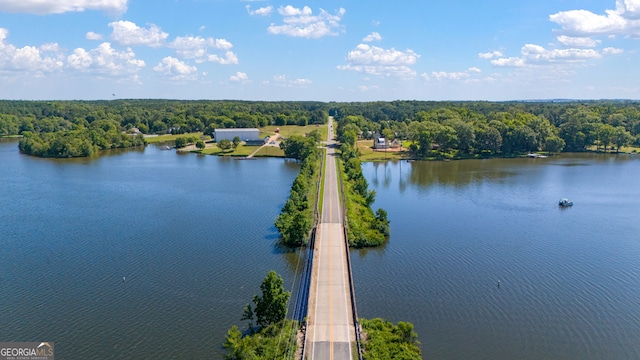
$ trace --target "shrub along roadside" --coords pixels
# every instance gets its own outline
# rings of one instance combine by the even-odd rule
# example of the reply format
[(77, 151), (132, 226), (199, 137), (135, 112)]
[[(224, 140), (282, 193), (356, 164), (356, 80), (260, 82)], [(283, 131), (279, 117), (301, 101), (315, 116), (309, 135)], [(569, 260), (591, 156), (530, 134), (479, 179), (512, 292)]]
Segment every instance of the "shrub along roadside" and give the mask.
[(319, 152), (316, 147), (316, 141), (312, 138), (306, 138), (299, 136), (294, 136), (284, 141), (281, 146), (287, 157), (292, 157), (302, 161), (300, 172), (294, 181), (290, 191), (290, 195), (275, 223), (281, 235), (283, 244), (290, 247), (296, 247), (306, 243), (307, 237), (312, 225), (313, 219), (313, 211), (317, 195), (317, 185), (320, 162)]
[[(262, 294), (261, 296), (255, 295), (253, 299), (255, 307), (247, 304), (241, 319), (248, 321), (248, 333), (245, 337), (237, 326), (233, 325), (228, 331), (223, 346), (227, 352), (223, 358), (232, 360), (251, 359), (275, 359), (290, 358), (296, 349), (296, 337), (298, 326), (297, 322), (290, 320), (285, 320), (287, 306), (290, 295), (284, 288), (282, 277), (272, 270), (267, 275), (260, 286)], [(258, 329), (254, 328), (254, 314)]]
[(380, 246), (386, 242), (390, 234), (389, 223), (386, 210), (378, 209), (374, 215), (371, 205), (375, 199), (375, 190), (368, 190), (368, 183), (362, 172), (360, 160), (359, 162), (357, 151), (348, 143), (341, 144), (341, 155), (340, 157), (342, 169), (341, 174), (342, 175), (346, 200), (347, 222), (347, 233), (350, 246), (357, 247), (369, 247)]
[(422, 359), (421, 355), (420, 344), (417, 340), (417, 334), (414, 330), (413, 324), (409, 322), (398, 322), (397, 326), (390, 322), (379, 318), (369, 320), (365, 319), (359, 319), (367, 338), (363, 343), (364, 351), (363, 358), (366, 360), (401, 359)]

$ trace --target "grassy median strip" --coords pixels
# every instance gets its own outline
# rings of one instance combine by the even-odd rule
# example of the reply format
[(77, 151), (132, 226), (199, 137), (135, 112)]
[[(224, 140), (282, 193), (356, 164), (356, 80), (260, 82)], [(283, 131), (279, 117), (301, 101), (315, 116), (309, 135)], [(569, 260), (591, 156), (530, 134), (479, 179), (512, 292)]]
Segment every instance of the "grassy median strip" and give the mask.
[(322, 165), (323, 163), (322, 173), (322, 177), (319, 177), (318, 181), (320, 181), (320, 192), (318, 195), (318, 213), (319, 217), (322, 212), (323, 207), (324, 193), (325, 183), (324, 178), (326, 175), (326, 159), (327, 153), (326, 149), (322, 149), (323, 155), (323, 160)]

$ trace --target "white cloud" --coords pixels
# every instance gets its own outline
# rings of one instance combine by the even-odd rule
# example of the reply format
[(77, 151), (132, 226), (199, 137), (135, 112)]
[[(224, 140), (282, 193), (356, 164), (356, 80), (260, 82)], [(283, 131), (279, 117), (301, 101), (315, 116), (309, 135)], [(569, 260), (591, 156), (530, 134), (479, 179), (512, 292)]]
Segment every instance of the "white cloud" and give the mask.
[(90, 31), (86, 33), (85, 38), (89, 40), (102, 40), (104, 35)]
[[(178, 37), (168, 45), (173, 48), (178, 56), (185, 59), (194, 59), (198, 64), (206, 61), (215, 62), (222, 64), (238, 64), (238, 57), (232, 51), (228, 51), (233, 47), (233, 44), (225, 39), (204, 38), (199, 36), (188, 36), (184, 37)], [(210, 49), (217, 50), (227, 50), (222, 56), (208, 53)]]
[(422, 74), (422, 77), (427, 80), (433, 79), (436, 80), (454, 80), (456, 81), (469, 79), (473, 74), (482, 72), (478, 67), (473, 67), (461, 72), (446, 72), (442, 71), (438, 72), (433, 72), (429, 75), (425, 73)]
[(602, 50), (602, 53), (606, 55), (611, 55), (623, 53), (625, 51), (622, 49), (610, 47), (607, 47)]
[(283, 16), (283, 25), (278, 25), (272, 24), (268, 27), (267, 31), (272, 34), (279, 35), (286, 35), (294, 37), (313, 38), (318, 38), (329, 35), (338, 35), (337, 30), (341, 28), (340, 22), (345, 13), (345, 9), (341, 8), (332, 15), (321, 8), (319, 15), (313, 15), (312, 9), (307, 6), (300, 8), (296, 8), (290, 5), (278, 8), (278, 13)]
[(251, 10), (251, 6), (250, 5), (246, 5), (245, 7), (248, 13), (253, 16), (266, 16), (270, 15), (274, 7), (270, 6), (262, 7), (255, 10)]
[(128, 46), (139, 46), (160, 47), (164, 45), (165, 41), (169, 34), (164, 32), (157, 26), (152, 23), (148, 29), (139, 27), (133, 22), (121, 20), (107, 24), (114, 29), (110, 39), (121, 45)]
[(606, 10), (604, 15), (598, 14), (585, 10), (572, 10), (559, 12), (555, 14), (550, 15), (550, 21), (557, 23), (562, 27), (561, 32), (572, 36), (616, 35), (622, 35), (632, 37), (640, 37), (640, 0), (616, 0), (616, 10)]
[(336, 67), (340, 70), (347, 70), (354, 71), (371, 75), (390, 77), (396, 77), (404, 79), (407, 79), (415, 77), (417, 73), (411, 67), (405, 66), (382, 66), (360, 65), (340, 65)]
[(491, 60), (492, 65), (500, 67), (520, 67), (538, 65), (546, 65), (564, 63), (581, 63), (591, 59), (596, 59), (600, 58), (605, 54), (612, 54), (611, 50), (600, 52), (594, 49), (580, 49), (576, 48), (560, 49), (547, 49), (541, 46), (533, 44), (525, 44), (521, 50), (521, 57), (505, 57)]
[(164, 75), (166, 77), (172, 80), (194, 80), (197, 76), (197, 67), (189, 65), (182, 61), (173, 57), (169, 56), (164, 58), (163, 58), (161, 62), (153, 68), (153, 70)]
[(491, 60), (491, 62), (494, 66), (503, 67), (521, 67), (525, 66), (525, 62), (524, 59), (517, 57), (509, 57), (507, 58), (502, 58)]
[(310, 79), (300, 78), (289, 81), (291, 82), (290, 83), (290, 84), (298, 86), (304, 86), (309, 85), (313, 82)]
[(367, 44), (359, 44), (356, 48), (348, 53), (346, 59), (349, 64), (337, 66), (341, 70), (349, 70), (379, 76), (390, 76), (404, 78), (410, 78), (416, 75), (416, 72), (409, 66), (414, 64), (420, 56), (410, 49), (404, 51), (400, 51), (393, 48), (389, 49), (385, 49)]
[(490, 59), (498, 57), (503, 57), (503, 53), (499, 51), (495, 51), (491, 52), (481, 53), (478, 54), (479, 58), (484, 59)]
[(382, 39), (381, 35), (377, 32), (373, 32), (367, 36), (361, 41), (366, 42), (381, 41)]
[(111, 13), (122, 14), (126, 12), (127, 8), (128, 0), (2, 0), (0, 3), (0, 11), (15, 13), (26, 13), (43, 15), (46, 14), (56, 14), (68, 12), (81, 12), (85, 10), (93, 10), (106, 11)]
[(246, 73), (242, 72), (238, 72), (234, 75), (230, 76), (230, 81), (238, 82), (243, 81), (247, 81), (248, 79), (248, 77)]
[[(305, 87), (313, 83), (310, 79), (301, 78), (289, 80), (287, 76), (282, 74), (278, 74), (273, 76), (274, 81), (276, 86), (287, 87)], [(262, 83), (266, 85), (270, 82), (266, 81)]]
[(571, 61), (578, 61), (593, 58), (600, 58), (602, 55), (594, 49), (556, 49), (550, 50), (546, 49), (541, 46), (532, 44), (526, 44), (521, 51), (522, 54), (527, 61), (540, 61), (544, 62), (560, 60)]
[(206, 61), (213, 62), (215, 62), (223, 65), (234, 64), (238, 64), (238, 58), (236, 54), (231, 51), (226, 51), (228, 52), (225, 52), (224, 56), (220, 56), (213, 54), (211, 54), (206, 57)]
[(64, 65), (64, 58), (60, 49), (57, 43), (53, 43), (45, 44), (39, 47), (33, 46), (25, 46), (17, 49), (14, 45), (4, 42), (8, 36), (8, 30), (0, 27), (0, 70), (9, 71), (22, 71), (34, 73), (38, 75), (45, 73), (50, 73), (62, 69)]
[(582, 48), (587, 47), (596, 47), (600, 42), (599, 40), (595, 40), (591, 38), (587, 37), (572, 37), (564, 35), (561, 35), (556, 38), (562, 45), (570, 47), (578, 47)]
[(361, 92), (364, 92), (372, 90), (376, 90), (380, 88), (378, 85), (359, 85), (358, 88)]
[(129, 48), (124, 51), (120, 51), (112, 48), (110, 42), (104, 42), (94, 49), (88, 51), (82, 48), (76, 48), (72, 54), (67, 57), (67, 66), (72, 69), (84, 72), (96, 73), (101, 75), (118, 76), (135, 74), (147, 65), (144, 61), (135, 57), (135, 53)]
[(347, 59), (351, 64), (367, 65), (371, 64), (383, 66), (396, 65), (411, 65), (415, 63), (420, 56), (410, 49), (403, 52), (393, 48), (389, 49), (385, 49), (378, 47), (365, 44), (359, 44), (356, 48), (348, 53)]

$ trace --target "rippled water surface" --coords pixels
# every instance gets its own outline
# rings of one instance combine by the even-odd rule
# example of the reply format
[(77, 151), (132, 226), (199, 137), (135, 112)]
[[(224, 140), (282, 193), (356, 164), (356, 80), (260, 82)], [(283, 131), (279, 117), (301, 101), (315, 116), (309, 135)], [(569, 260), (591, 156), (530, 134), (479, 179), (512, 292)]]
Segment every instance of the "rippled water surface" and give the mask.
[[(247, 161), (162, 151), (152, 146), (136, 151), (112, 152), (94, 159), (76, 160), (37, 159), (18, 154), (16, 141), (0, 143), (0, 341), (54, 341), (60, 359), (222, 358), (220, 346), (229, 327), (239, 322), (243, 307), (258, 292), (261, 279), (273, 268), (291, 285), (299, 256), (276, 247), (277, 233), (272, 224), (286, 198), (299, 165), (278, 159)], [(547, 159), (518, 159), (412, 163), (364, 163), (363, 169), (371, 187), (378, 191), (375, 205), (387, 209), (391, 223), (391, 239), (385, 248), (352, 252), (359, 316), (384, 318), (415, 323), (425, 359), (517, 359), (620, 360), (640, 358), (640, 158), (629, 156), (566, 155)], [(556, 203), (563, 196), (575, 201), (573, 208), (561, 209)]]
[(150, 146), (143, 150), (116, 152), (90, 160), (56, 160), (34, 158), (18, 154), (16, 141), (0, 143), (0, 341), (54, 341), (59, 359), (161, 359), (178, 358), (189, 359), (222, 358), (221, 346), (228, 327), (240, 323), (243, 308), (259, 290), (260, 281), (273, 268), (290, 284), (297, 256), (276, 248), (277, 233), (272, 223), (288, 195), (291, 184), (298, 171), (298, 165), (279, 159), (244, 161), (207, 156), (181, 155)]
[[(439, 162), (365, 163), (363, 169), (371, 187), (377, 191), (376, 207), (387, 209), (391, 223), (391, 238), (386, 248), (366, 251), (351, 251), (359, 315), (368, 318), (381, 316), (394, 321), (413, 321), (419, 334), (425, 359), (576, 359), (640, 359), (640, 159), (634, 156), (564, 155), (545, 159), (507, 159)], [(557, 203), (562, 196), (574, 200), (574, 207), (563, 209)]]

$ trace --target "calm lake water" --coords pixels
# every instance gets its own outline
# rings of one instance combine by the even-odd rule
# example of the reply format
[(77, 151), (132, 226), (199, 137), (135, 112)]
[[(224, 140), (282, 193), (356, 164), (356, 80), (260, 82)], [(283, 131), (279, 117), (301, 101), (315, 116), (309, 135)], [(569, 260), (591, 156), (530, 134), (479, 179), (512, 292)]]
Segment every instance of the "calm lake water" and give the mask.
[(211, 156), (182, 155), (150, 146), (143, 150), (113, 152), (95, 159), (75, 160), (38, 159), (19, 154), (16, 141), (0, 143), (0, 341), (55, 341), (57, 358), (64, 359), (217, 359), (222, 357), (221, 345), (227, 330), (234, 324), (239, 324), (244, 305), (250, 302), (267, 272), (274, 268), (290, 286), (297, 256), (276, 248), (278, 235), (273, 223), (286, 199), (299, 168), (297, 164), (279, 159), (241, 161)]
[[(74, 160), (38, 159), (18, 154), (16, 141), (0, 142), (0, 341), (54, 341), (59, 359), (177, 358), (219, 359), (226, 330), (238, 323), (244, 306), (258, 292), (261, 280), (271, 268), (283, 275), (287, 288), (292, 284), (299, 255), (278, 248), (274, 220), (287, 197), (299, 165), (279, 159), (244, 161), (159, 150), (153, 146), (135, 151), (115, 151), (94, 159)], [(640, 186), (640, 158), (629, 156), (564, 155), (556, 158), (466, 161), (362, 164), (365, 175), (378, 194), (375, 206), (387, 209), (391, 223), (391, 239), (385, 248), (351, 252), (360, 317), (414, 322), (426, 359), (640, 359)], [(576, 201), (572, 208), (560, 209), (556, 202), (563, 196)]]
[[(440, 162), (366, 163), (362, 167), (371, 187), (378, 192), (375, 206), (387, 209), (391, 223), (391, 239), (384, 249), (356, 252), (352, 256), (359, 315), (365, 318), (380, 316), (395, 321), (413, 321), (419, 335), (425, 359), (532, 359), (596, 360), (609, 359), (640, 359), (640, 169), (640, 158), (628, 155), (564, 155), (545, 159), (506, 159)], [(562, 196), (575, 200), (572, 208), (559, 208), (557, 202)]]

